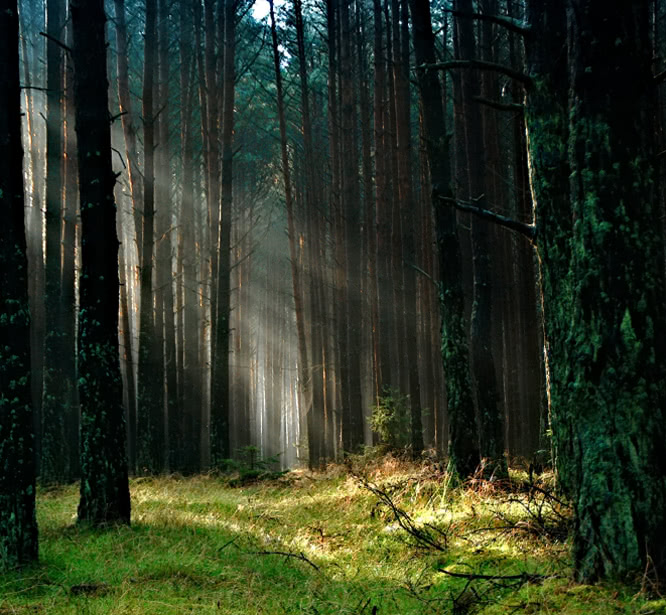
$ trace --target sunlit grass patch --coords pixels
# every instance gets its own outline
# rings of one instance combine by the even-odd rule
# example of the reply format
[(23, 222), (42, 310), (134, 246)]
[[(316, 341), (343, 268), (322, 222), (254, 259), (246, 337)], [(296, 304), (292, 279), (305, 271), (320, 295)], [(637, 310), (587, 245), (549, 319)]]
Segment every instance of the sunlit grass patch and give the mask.
[[(540, 532), (525, 508), (534, 504), (519, 475), (511, 486), (477, 482), (450, 491), (440, 470), (399, 459), (376, 458), (366, 467), (355, 467), (356, 477), (341, 465), (318, 475), (300, 471), (278, 479), (231, 488), (223, 476), (205, 475), (185, 478), (178, 476), (132, 480), (133, 527), (112, 527), (98, 531), (76, 525), (77, 485), (37, 491), (41, 546), (39, 566), (0, 576), (0, 613), (106, 614), (209, 613), (230, 615), (303, 613), (326, 615), (390, 614), (411, 615), (452, 613), (455, 606), (460, 613), (498, 614), (503, 613), (666, 613), (663, 602), (630, 587), (609, 585), (577, 586), (572, 583), (566, 542)], [(396, 522), (394, 511), (362, 485), (361, 475), (388, 494), (397, 508), (406, 512), (416, 527), (440, 532), (445, 545), (440, 551), (424, 548)], [(550, 501), (543, 504), (539, 512), (548, 523), (559, 520), (547, 508), (560, 506)], [(529, 575), (534, 583), (493, 578)], [(468, 575), (482, 575), (479, 579), (464, 578)], [(444, 571), (464, 575), (455, 578)]]

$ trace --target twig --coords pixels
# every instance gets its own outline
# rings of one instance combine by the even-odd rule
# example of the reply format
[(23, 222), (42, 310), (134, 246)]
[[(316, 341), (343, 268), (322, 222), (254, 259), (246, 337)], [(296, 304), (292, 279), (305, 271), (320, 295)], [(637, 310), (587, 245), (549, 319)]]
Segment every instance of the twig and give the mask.
[(110, 123), (113, 123), (118, 119), (123, 116), (127, 114), (127, 111), (123, 111), (110, 117)]
[(218, 549), (218, 552), (221, 552), (229, 546), (233, 545), (235, 542), (237, 538), (238, 537), (234, 537), (223, 545), (223, 546)]
[(257, 555), (278, 555), (286, 557), (289, 557), (303, 561), (313, 567), (316, 571), (320, 571), (319, 567), (310, 560), (302, 553), (297, 553), (281, 551), (256, 551), (250, 553)]

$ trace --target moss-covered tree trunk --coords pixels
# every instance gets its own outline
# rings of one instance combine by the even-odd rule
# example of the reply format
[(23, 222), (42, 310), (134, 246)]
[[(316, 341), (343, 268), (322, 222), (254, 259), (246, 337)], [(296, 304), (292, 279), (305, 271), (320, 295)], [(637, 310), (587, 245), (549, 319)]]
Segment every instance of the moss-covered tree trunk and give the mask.
[[(441, 197), (452, 198), (450, 161), (440, 81), (435, 71), (420, 70), (416, 73), (423, 112), (424, 130), (433, 190), (433, 201), (439, 257), (441, 285), (442, 338), (442, 355), (445, 375), (449, 422), (449, 470), (453, 477), (466, 477), (474, 472), (479, 462), (479, 451), (468, 359), (467, 323), (465, 318), (461, 275), (462, 259), (458, 241), (455, 209), (442, 202)], [(417, 65), (430, 64), (435, 62), (436, 57), (429, 2), (425, 0), (409, 0), (413, 24), (413, 40)]]
[[(544, 328), (546, 336), (544, 352), (545, 356), (546, 382), (549, 408), (560, 403), (563, 387), (558, 372), (563, 364), (562, 357), (566, 347), (565, 338), (569, 323), (571, 296), (569, 284), (570, 238), (572, 221), (568, 196), (569, 167), (567, 162), (566, 147), (568, 135), (566, 27), (565, 9), (562, 5), (544, 0), (531, 0), (527, 5), (527, 16), (531, 31), (526, 41), (526, 63), (531, 82), (527, 90), (525, 119), (527, 138), (529, 180), (538, 234), (538, 257)], [(569, 454), (566, 450), (554, 450), (556, 464), (558, 453)]]
[(541, 0), (528, 3), (528, 17), (534, 33), (527, 45), (528, 68), (533, 81), (527, 97), (527, 121), (532, 190), (535, 201), (549, 369), (549, 401), (557, 466), (561, 484), (573, 499), (575, 509), (574, 564), (578, 580), (587, 581), (642, 572), (648, 564), (663, 574), (666, 558), (666, 463), (663, 456), (665, 371), (663, 350), (664, 328), (664, 283), (660, 257), (663, 247), (659, 231), (652, 142), (654, 109), (648, 2), (625, 3), (611, 12), (601, 0), (570, 0), (567, 9)]
[(30, 364), (28, 290), (28, 272), (24, 216), (23, 155), (21, 135), (19, 69), (18, 7), (16, 0), (1, 0), (0, 5), (0, 210), (2, 217), (0, 228), (0, 570), (28, 563), (37, 559), (38, 551), (37, 527), (35, 513), (35, 485), (34, 446), (29, 370)]
[(573, 561), (580, 580), (642, 572), (649, 560), (662, 573), (666, 564), (666, 457), (662, 454), (665, 438), (666, 367), (664, 360), (665, 321), (663, 268), (660, 259), (663, 249), (654, 171), (655, 88), (653, 83), (648, 0), (624, 3), (610, 11), (602, 0), (571, 0), (567, 13), (568, 27), (570, 130), (569, 140), (570, 192), (573, 221), (571, 264), (571, 324), (566, 341), (566, 366), (557, 373), (565, 386), (563, 403), (552, 410), (557, 444), (566, 439), (569, 454), (558, 461), (561, 482), (573, 496), (576, 515)]
[(130, 503), (127, 470), (118, 341), (119, 285), (118, 262), (118, 240), (116, 232), (116, 208), (114, 200), (115, 177), (112, 168), (106, 68), (105, 18), (103, 0), (72, 0), (71, 7), (74, 44), (73, 48), (75, 115), (77, 140), (82, 234), (82, 243), (80, 287), (79, 381), (81, 402), (81, 482), (78, 521), (99, 525), (116, 522), (130, 523)]

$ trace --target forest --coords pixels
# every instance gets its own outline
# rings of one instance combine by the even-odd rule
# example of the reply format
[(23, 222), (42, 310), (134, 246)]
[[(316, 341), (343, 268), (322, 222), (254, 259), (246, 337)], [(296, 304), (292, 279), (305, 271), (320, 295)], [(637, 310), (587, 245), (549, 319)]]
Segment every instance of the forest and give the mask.
[(666, 613), (666, 234), (666, 106), (666, 4), (661, 0), (564, 0), (0, 0), (0, 613), (452, 613)]

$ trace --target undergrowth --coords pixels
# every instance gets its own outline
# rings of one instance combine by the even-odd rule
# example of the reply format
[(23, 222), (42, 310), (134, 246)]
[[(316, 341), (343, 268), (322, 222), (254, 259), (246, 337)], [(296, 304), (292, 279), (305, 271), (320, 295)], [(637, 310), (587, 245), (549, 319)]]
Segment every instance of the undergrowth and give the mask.
[(666, 614), (666, 602), (643, 587), (614, 584), (583, 586), (571, 583), (566, 532), (571, 517), (567, 504), (554, 494), (546, 477), (535, 483), (517, 471), (503, 484), (474, 480), (455, 490), (447, 489), (444, 475), (438, 469), (388, 457), (318, 473), (293, 471), (268, 481), (233, 486), (222, 476), (141, 478), (131, 481), (133, 526), (94, 531), (74, 525), (78, 493), (75, 485), (39, 491), (40, 563), (27, 570), (0, 575), (0, 614), (237, 614), (388, 615), (538, 613), (587, 614)]

